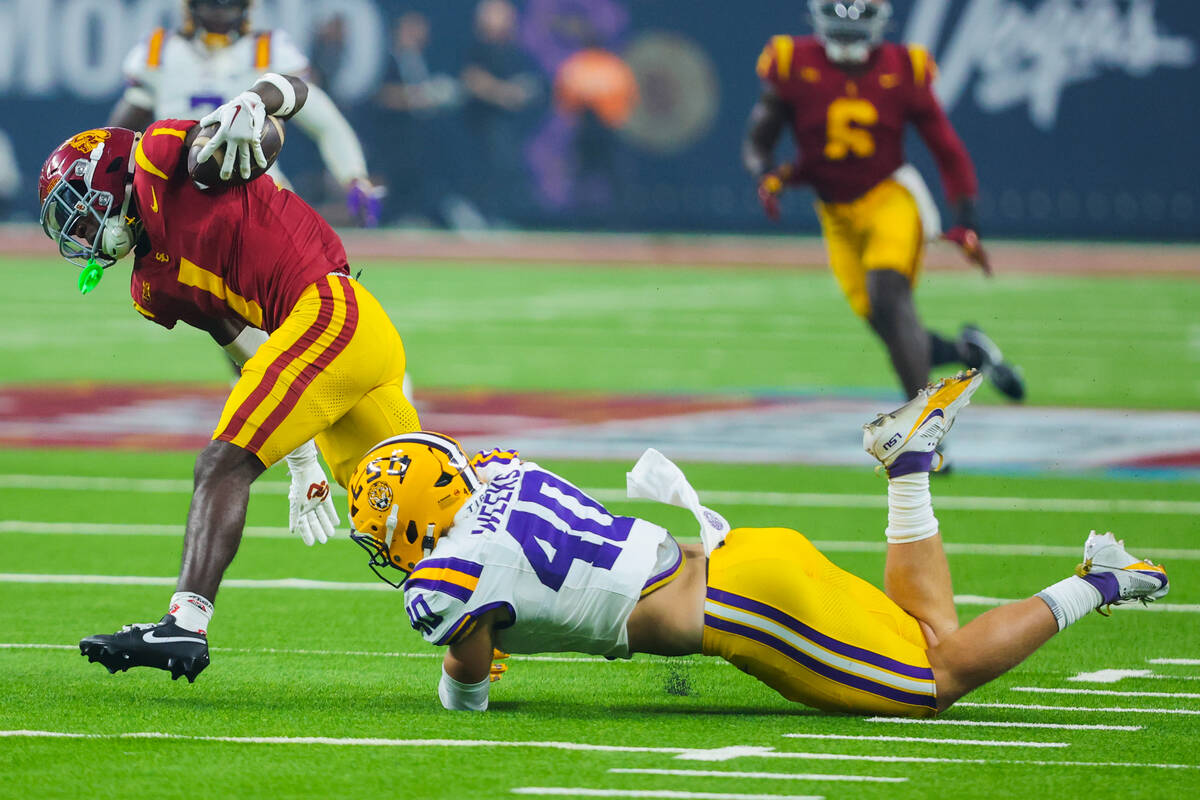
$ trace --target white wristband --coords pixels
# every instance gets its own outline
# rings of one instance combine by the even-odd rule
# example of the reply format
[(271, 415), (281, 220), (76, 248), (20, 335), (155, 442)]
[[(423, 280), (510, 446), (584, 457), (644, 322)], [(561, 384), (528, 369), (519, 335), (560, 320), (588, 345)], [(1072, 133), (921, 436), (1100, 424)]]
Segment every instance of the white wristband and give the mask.
[(259, 77), (258, 82), (267, 82), (278, 88), (284, 98), (280, 107), (273, 112), (273, 116), (287, 117), (294, 111), (296, 104), (296, 95), (295, 90), (290, 81), (282, 75), (271, 72)]
[(300, 467), (309, 464), (317, 459), (318, 453), (314, 440), (309, 440), (286, 455), (285, 458), (290, 468)]
[(243, 365), (256, 353), (258, 349), (269, 337), (266, 332), (247, 324), (234, 339), (223, 348), (239, 367)]
[(487, 711), (488, 705), (488, 698), (490, 682), (490, 676), (486, 676), (479, 682), (474, 684), (462, 683), (448, 675), (443, 664), (441, 679), (438, 686), (438, 694), (444, 708), (448, 710)]

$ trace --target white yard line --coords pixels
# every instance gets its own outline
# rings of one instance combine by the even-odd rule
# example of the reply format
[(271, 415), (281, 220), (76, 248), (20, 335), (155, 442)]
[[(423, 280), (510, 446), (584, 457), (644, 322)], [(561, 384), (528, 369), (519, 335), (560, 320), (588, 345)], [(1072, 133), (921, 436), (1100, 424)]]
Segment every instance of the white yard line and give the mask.
[[(178, 579), (173, 577), (19, 573), (0, 573), (0, 583), (160, 586), (174, 585)], [(328, 581), (294, 578), (278, 579), (227, 579), (221, 582), (223, 587), (261, 589), (393, 592), (398, 591), (382, 582), (358, 582)], [(1179, 604), (1154, 603), (1147, 605), (1132, 604), (1114, 607), (1119, 610), (1136, 610), (1183, 613), (1200, 613), (1200, 604), (1189, 605)], [(1015, 599), (995, 598), (972, 595), (956, 595), (954, 600), (957, 605), (964, 606), (980, 605), (995, 606), (1016, 602)]]
[(1068, 742), (1009, 741), (912, 737), (875, 735), (818, 734), (814, 733), (784, 733), (785, 738), (862, 741), (930, 743), (942, 745), (956, 745), (1002, 747), (1057, 748), (1069, 747)]
[(784, 773), (741, 771), (668, 769), (632, 768), (609, 768), (608, 773), (658, 775), (680, 777), (707, 777), (763, 779), (844, 782), (868, 782), (891, 783), (908, 782), (908, 777), (892, 777), (812, 773)]
[(1147, 708), (1143, 707), (1134, 708), (1122, 707), (1081, 707), (1026, 704), (996, 703), (972, 702), (962, 701), (955, 703), (955, 707), (996, 708), (1027, 710), (1041, 710), (1077, 712), (1132, 713), (1155, 714), (1200, 715), (1200, 709)]
[[(348, 650), (265, 648), (244, 648), (210, 647), (213, 652), (267, 655), (312, 655), (316, 656), (440, 659), (444, 656), (440, 651), (403, 652)], [(630, 661), (620, 660), (612, 661), (602, 657), (582, 656), (512, 655), (510, 659), (517, 662), (572, 663), (610, 663), (617, 664), (640, 663), (691, 665), (729, 666), (727, 662), (716, 658), (669, 658), (664, 656), (640, 655)], [(54, 643), (0, 643), (0, 650), (7, 649), (55, 650), (78, 651), (78, 645)]]
[(603, 797), (628, 798), (661, 798), (685, 800), (824, 800), (824, 796), (703, 792), (692, 792), (676, 790), (635, 790), (601, 789), (577, 787), (516, 787), (509, 790), (515, 794), (520, 794), (540, 796)]
[[(0, 520), (0, 533), (21, 533), (39, 535), (149, 536), (182, 537), (185, 529), (182, 524), (108, 523), (84, 521), (67, 521), (53, 522), (26, 520)], [(1005, 555), (1029, 557), (1049, 557), (1079, 560), (1081, 549), (1077, 546), (1055, 546), (1036, 544), (1000, 544), (947, 542), (944, 549), (952, 555)], [(881, 538), (876, 541), (850, 540), (813, 540), (813, 544), (821, 550), (830, 553), (885, 552), (888, 544)], [(1142, 548), (1137, 551), (1145, 557), (1161, 561), (1200, 560), (1200, 549), (1164, 548)], [(244, 531), (244, 536), (255, 538), (296, 538), (285, 527), (267, 526), (248, 526)], [(683, 541), (699, 541), (695, 537), (685, 536), (675, 537)], [(345, 539), (345, 535), (337, 534), (334, 538)]]
[[(935, 501), (936, 506), (943, 509), (1031, 512), (1101, 513), (1105, 512), (1124, 513), (1193, 515), (1200, 514), (1200, 501), (1172, 500), (1153, 500), (1130, 498), (1045, 498), (974, 496), (939, 496)], [(91, 491), (132, 491), (146, 493), (191, 494), (193, 487), (192, 481), (183, 479), (160, 479), (106, 476), (79, 476), (16, 474), (0, 474), (0, 489)], [(700, 495), (711, 505), (749, 505), (775, 507), (830, 508), (887, 508), (886, 493), (822, 493), (703, 490)], [(628, 500), (624, 489), (591, 488), (584, 490), (602, 502), (615, 502)], [(287, 496), (288, 484), (277, 481), (265, 481), (253, 484), (253, 493)], [(342, 489), (335, 487), (335, 493), (344, 494)]]
[(1181, 699), (1200, 699), (1200, 693), (1182, 692), (1127, 691), (1091, 689), (1031, 687), (1012, 687), (1010, 691), (1021, 692), (1072, 695), (1085, 695), (1123, 697), (1135, 697)]
[(713, 750), (675, 747), (652, 747), (547, 741), (355, 738), (320, 737), (259, 737), (199, 736), (158, 732), (139, 732), (108, 734), (29, 730), (0, 730), (0, 738), (59, 738), (105, 740), (151, 739), (155, 740), (249, 744), (388, 747), (405, 748), (457, 747), (462, 748), (523, 748), (591, 752), (647, 753), (670, 755), (682, 760), (707, 761), (723, 761), (746, 757), (753, 757), (808, 760), (859, 761), (880, 763), (1010, 764), (1044, 766), (1074, 766), (1092, 768), (1127, 768), (1200, 769), (1200, 764), (1067, 761), (896, 756), (879, 756), (833, 753), (779, 752), (770, 747), (748, 746), (718, 748)]
[(895, 717), (872, 717), (865, 720), (869, 722), (926, 725), (940, 725), (1040, 729), (1121, 731), (1134, 732), (1142, 730), (1142, 726), (1126, 725), (1049, 723), (939, 719), (922, 719)]
[(1147, 663), (1162, 665), (1177, 665), (1200, 666), (1200, 659), (1186, 658), (1154, 658), (1147, 659)]

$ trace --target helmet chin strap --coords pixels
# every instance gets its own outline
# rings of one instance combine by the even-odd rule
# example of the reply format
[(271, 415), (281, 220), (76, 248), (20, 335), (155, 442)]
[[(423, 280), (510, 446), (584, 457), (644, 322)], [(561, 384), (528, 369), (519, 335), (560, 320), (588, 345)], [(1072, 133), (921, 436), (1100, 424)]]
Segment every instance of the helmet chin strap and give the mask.
[(127, 222), (127, 213), (132, 195), (132, 186), (128, 186), (126, 195), (118, 215), (106, 219), (100, 233), (100, 251), (106, 255), (116, 260), (121, 259), (131, 251), (136, 241), (134, 226)]

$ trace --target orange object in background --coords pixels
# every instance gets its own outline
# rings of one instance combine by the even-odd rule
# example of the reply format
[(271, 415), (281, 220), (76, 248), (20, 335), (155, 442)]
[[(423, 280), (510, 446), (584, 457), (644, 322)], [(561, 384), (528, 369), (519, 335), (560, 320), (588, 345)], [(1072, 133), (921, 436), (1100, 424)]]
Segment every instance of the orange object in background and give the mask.
[(555, 78), (554, 91), (556, 106), (565, 113), (574, 114), (590, 110), (606, 125), (612, 128), (619, 128), (627, 122), (639, 99), (637, 84), (633, 71), (618, 55), (602, 49), (592, 48), (576, 52), (561, 65)]

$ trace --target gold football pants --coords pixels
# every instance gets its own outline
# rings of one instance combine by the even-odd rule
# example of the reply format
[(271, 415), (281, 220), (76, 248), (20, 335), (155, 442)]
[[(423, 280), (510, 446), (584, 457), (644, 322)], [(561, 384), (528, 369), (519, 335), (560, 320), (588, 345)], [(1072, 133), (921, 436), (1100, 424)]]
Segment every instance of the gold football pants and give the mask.
[(919, 623), (873, 585), (835, 566), (798, 531), (780, 528), (738, 528), (710, 555), (702, 650), (707, 655), (719, 656), (772, 687), (787, 699), (825, 710), (849, 713), (927, 717), (936, 714), (936, 686)]
[(213, 438), (233, 443), (254, 453), (269, 467), (314, 436), (335, 480), (345, 487), (359, 460), (373, 445), (390, 436), (419, 429), (418, 415), (404, 394), (405, 356), (400, 336), (375, 297), (350, 277), (335, 273), (323, 277), (305, 290), (286, 319), (246, 364), (227, 401)]

